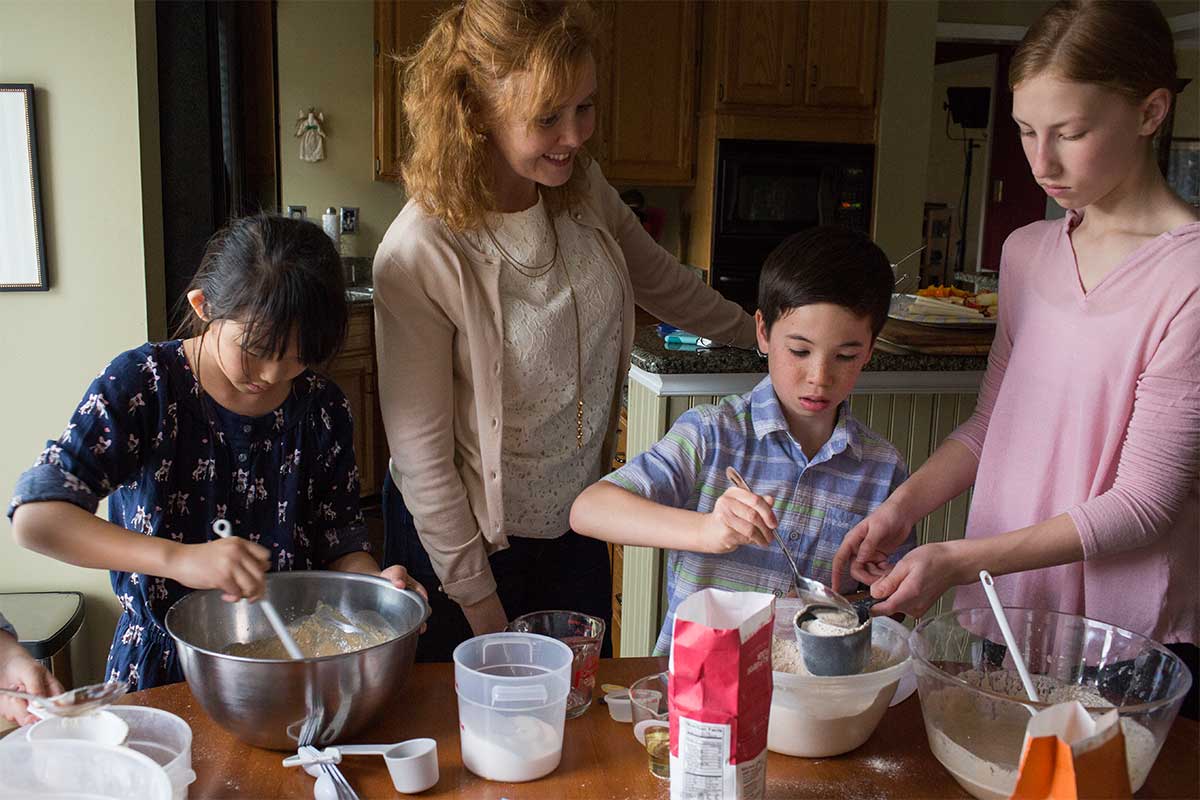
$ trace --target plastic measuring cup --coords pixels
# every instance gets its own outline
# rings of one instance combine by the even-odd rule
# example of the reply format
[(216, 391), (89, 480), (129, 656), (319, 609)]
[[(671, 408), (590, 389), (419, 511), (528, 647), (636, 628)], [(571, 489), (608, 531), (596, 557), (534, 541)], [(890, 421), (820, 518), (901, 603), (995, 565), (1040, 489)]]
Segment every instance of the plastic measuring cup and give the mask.
[(565, 643), (549, 637), (528, 633), (503, 632), (475, 637), (460, 644), (453, 653), (463, 763), (471, 772), (485, 779), (506, 782), (523, 782), (540, 778), (556, 769), (561, 759), (562, 741), (574, 654)]
[(382, 755), (396, 790), (401, 793), (410, 794), (422, 792), (436, 785), (439, 779), (437, 748), (436, 740), (429, 738), (419, 738), (389, 745), (339, 745), (332, 748), (342, 755)]

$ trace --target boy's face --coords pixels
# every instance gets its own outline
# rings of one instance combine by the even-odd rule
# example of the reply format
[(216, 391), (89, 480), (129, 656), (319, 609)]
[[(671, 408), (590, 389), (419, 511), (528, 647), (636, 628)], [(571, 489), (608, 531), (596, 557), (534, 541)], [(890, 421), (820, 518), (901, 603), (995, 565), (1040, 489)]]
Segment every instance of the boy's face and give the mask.
[(820, 303), (794, 308), (784, 313), (767, 331), (761, 311), (755, 314), (759, 349), (769, 356), (769, 373), (775, 390), (794, 435), (830, 434), (841, 402), (850, 394), (863, 367), (870, 358), (873, 342), (870, 319), (835, 304)]

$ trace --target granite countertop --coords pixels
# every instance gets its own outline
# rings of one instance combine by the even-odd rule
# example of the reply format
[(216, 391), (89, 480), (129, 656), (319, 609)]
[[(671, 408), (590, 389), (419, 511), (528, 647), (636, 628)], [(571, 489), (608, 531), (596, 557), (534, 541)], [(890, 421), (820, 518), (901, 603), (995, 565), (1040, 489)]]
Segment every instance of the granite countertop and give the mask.
[[(767, 361), (755, 352), (728, 347), (711, 350), (668, 350), (653, 325), (645, 325), (637, 327), (631, 358), (632, 365), (652, 374), (674, 374), (766, 373)], [(863, 371), (929, 372), (936, 371), (984, 371), (988, 362), (985, 356), (958, 356), (882, 353), (877, 348)]]

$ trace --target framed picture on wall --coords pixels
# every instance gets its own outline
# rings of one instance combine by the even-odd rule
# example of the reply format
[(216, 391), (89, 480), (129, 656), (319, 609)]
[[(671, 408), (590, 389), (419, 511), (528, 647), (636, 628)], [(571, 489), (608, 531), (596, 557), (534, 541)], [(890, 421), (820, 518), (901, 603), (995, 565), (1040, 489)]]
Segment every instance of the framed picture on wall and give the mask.
[(0, 291), (43, 291), (49, 288), (37, 150), (37, 137), (34, 107), (34, 87), (29, 84), (0, 84)]
[(1174, 138), (1171, 143), (1168, 162), (1167, 179), (1173, 190), (1194, 207), (1200, 207), (1200, 139), (1190, 138)]

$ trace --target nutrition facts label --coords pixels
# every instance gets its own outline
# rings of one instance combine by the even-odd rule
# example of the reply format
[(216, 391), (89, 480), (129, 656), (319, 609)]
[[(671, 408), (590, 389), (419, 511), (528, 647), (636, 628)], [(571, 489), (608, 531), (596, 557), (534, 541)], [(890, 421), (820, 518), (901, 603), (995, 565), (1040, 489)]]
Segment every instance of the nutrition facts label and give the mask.
[(700, 722), (683, 717), (679, 721), (679, 757), (671, 759), (671, 800), (761, 800), (764, 783), (761, 775), (765, 769), (767, 750), (751, 761), (735, 765), (731, 763), (731, 726)]

